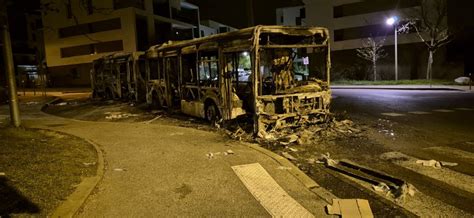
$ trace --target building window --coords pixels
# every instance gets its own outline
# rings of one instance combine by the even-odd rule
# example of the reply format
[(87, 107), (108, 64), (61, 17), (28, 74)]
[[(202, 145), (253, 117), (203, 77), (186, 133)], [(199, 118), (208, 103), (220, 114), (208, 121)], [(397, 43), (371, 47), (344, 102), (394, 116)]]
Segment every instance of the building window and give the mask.
[(71, 0), (67, 0), (66, 2), (66, 6), (67, 18), (72, 18), (73, 14), (72, 11)]
[(302, 25), (302, 21), (301, 17), (296, 17), (295, 20), (296, 25), (298, 26)]
[(301, 8), (300, 11), (300, 17), (302, 18), (306, 18), (306, 12), (305, 8)]
[(62, 58), (69, 57), (84, 55), (88, 55), (93, 54), (93, 49), (91, 44), (86, 44), (88, 45), (73, 46), (71, 47), (61, 48), (61, 56)]
[(88, 15), (94, 14), (93, 13), (94, 10), (92, 0), (86, 0), (86, 7)]
[(122, 40), (115, 40), (117, 41), (113, 41), (97, 43), (93, 44), (95, 54), (96, 53), (104, 53), (109, 52), (122, 51), (123, 49), (123, 44)]
[(346, 4), (334, 7), (333, 10), (333, 17), (336, 18), (370, 13), (389, 10), (407, 8), (415, 7), (421, 5), (420, 0), (384, 0), (382, 1), (365, 1)]
[(219, 27), (219, 33), (223, 33), (228, 32), (228, 28), (226, 27)]
[(79, 79), (80, 77), (80, 75), (77, 69), (78, 68), (72, 68), (70, 71), (70, 73), (73, 79)]
[(114, 0), (114, 9), (119, 9), (123, 8), (132, 7), (144, 10), (145, 9), (144, 4), (144, 0)]
[(96, 33), (106, 31), (112, 30), (121, 29), (121, 23), (120, 18), (114, 18), (116, 19), (112, 19), (101, 21), (91, 23), (81, 24), (73, 26), (61, 28), (59, 30), (59, 38), (63, 38), (80, 35), (92, 33)]
[(117, 40), (115, 41), (110, 41), (84, 45), (75, 46), (63, 48), (60, 49), (61, 55), (62, 58), (78, 56), (84, 55), (88, 55), (102, 53), (120, 51), (124, 50), (123, 49), (123, 44), (122, 40)]

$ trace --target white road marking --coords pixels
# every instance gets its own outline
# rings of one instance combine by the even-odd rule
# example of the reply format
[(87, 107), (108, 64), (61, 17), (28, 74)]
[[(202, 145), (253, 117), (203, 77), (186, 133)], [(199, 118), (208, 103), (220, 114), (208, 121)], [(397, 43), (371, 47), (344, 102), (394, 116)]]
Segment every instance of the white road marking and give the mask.
[(450, 147), (427, 147), (429, 148), (424, 148), (424, 150), (428, 150), (436, 153), (441, 154), (452, 157), (458, 159), (464, 159), (474, 162), (474, 153), (473, 153)]
[(250, 192), (272, 217), (314, 217), (312, 214), (286, 193), (259, 163), (258, 163), (244, 165), (232, 166), (232, 168), (236, 174), (244, 184)]
[(469, 192), (474, 193), (474, 177), (469, 175), (463, 174), (449, 169), (444, 167), (437, 169), (433, 167), (425, 166), (415, 163), (418, 159), (414, 157), (398, 152), (389, 152), (381, 155), (381, 159), (389, 160), (398, 165), (408, 169), (436, 180), (441, 181), (445, 183), (458, 188)]
[(447, 113), (456, 112), (454, 110), (442, 109), (437, 109), (432, 111), (436, 112)]
[(405, 116), (405, 114), (395, 113), (381, 113), (381, 115), (395, 117)]
[(420, 115), (433, 114), (431, 112), (417, 111), (412, 111), (410, 112), (407, 113), (418, 115)]
[(474, 109), (468, 108), (455, 108), (455, 110), (466, 111), (474, 111)]

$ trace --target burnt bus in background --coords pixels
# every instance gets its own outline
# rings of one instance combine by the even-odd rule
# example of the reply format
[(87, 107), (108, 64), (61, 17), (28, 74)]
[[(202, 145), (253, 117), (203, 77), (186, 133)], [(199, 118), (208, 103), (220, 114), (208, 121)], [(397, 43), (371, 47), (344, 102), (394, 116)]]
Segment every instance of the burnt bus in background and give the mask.
[(108, 99), (120, 99), (138, 101), (144, 101), (146, 97), (146, 82), (145, 78), (146, 72), (146, 65), (144, 57), (144, 52), (133, 52), (131, 53), (116, 53), (108, 55), (93, 61), (93, 66), (91, 70), (91, 81), (93, 97), (98, 98), (98, 97)]
[(211, 122), (230, 120), (247, 115), (252, 116), (254, 123), (254, 132), (263, 138), (269, 131), (315, 123), (323, 121), (328, 113), (331, 97), (329, 86), (330, 66), (329, 34), (327, 28), (315, 27), (257, 26), (236, 31), (183, 41), (170, 42), (154, 46), (147, 50), (145, 54), (114, 55), (105, 57), (94, 62), (92, 73), (94, 94), (101, 96), (126, 98), (130, 93), (135, 94), (135, 100), (140, 100), (138, 89), (146, 90), (146, 102), (157, 107), (166, 108), (170, 111), (180, 111), (185, 114), (206, 119)]

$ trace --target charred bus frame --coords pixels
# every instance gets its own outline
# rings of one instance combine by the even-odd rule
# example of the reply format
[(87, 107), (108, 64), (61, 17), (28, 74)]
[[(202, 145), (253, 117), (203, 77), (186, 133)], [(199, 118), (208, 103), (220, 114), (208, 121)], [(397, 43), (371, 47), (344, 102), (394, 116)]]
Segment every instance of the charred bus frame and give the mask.
[(146, 94), (145, 90), (146, 86), (145, 82), (146, 68), (146, 61), (144, 56), (145, 52), (132, 52), (130, 53), (114, 53), (93, 61), (91, 72), (91, 82), (93, 97), (100, 97), (108, 99), (113, 99), (117, 98), (121, 99), (138, 101), (145, 100)]
[[(262, 137), (269, 131), (282, 128), (323, 121), (329, 111), (330, 97), (330, 53), (329, 36), (327, 28), (310, 27), (256, 26), (242, 30), (185, 41), (171, 42), (151, 47), (146, 53), (147, 61), (147, 102), (170, 109), (177, 108), (186, 114), (198, 117), (205, 118), (210, 121), (223, 120), (230, 120), (245, 114), (252, 114), (254, 121), (254, 131)], [(296, 68), (307, 67), (309, 57), (320, 60), (314, 62), (317, 66), (303, 72), (296, 72)], [(304, 65), (295, 65), (297, 59), (303, 60)], [(322, 72), (313, 72), (317, 67)], [(325, 77), (325, 81), (320, 80)]]

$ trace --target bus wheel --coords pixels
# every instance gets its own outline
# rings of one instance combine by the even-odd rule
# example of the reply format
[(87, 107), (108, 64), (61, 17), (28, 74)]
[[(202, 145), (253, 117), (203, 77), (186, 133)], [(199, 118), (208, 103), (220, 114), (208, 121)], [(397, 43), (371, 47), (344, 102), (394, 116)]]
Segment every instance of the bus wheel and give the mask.
[(213, 103), (211, 103), (207, 105), (205, 109), (205, 116), (206, 120), (212, 124), (216, 123), (219, 119), (219, 114), (217, 106)]

